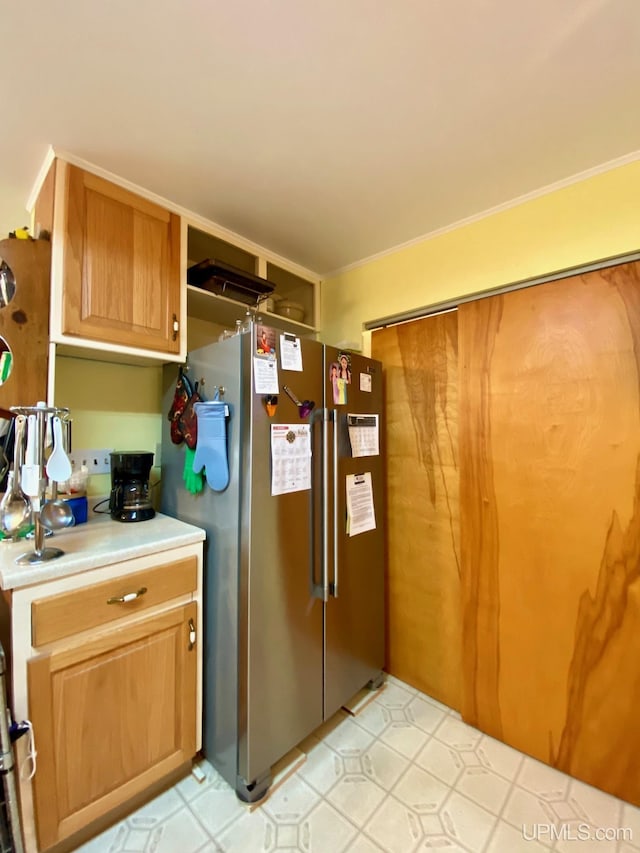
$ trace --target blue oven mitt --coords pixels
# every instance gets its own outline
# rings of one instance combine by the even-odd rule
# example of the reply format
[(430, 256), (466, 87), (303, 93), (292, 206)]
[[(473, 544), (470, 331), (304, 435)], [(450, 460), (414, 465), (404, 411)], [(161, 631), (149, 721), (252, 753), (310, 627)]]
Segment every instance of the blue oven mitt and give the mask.
[(229, 473), (227, 447), (226, 420), (229, 411), (228, 404), (217, 400), (205, 402), (199, 402), (194, 405), (197, 419), (197, 442), (193, 464), (193, 472), (198, 473), (205, 469), (205, 474), (208, 485), (215, 491), (223, 491), (229, 483)]

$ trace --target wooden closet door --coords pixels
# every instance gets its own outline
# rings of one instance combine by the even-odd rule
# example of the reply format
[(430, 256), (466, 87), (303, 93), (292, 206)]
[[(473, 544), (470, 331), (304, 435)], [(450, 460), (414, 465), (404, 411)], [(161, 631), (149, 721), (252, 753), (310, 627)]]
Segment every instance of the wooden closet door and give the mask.
[(463, 718), (469, 723), (543, 761), (635, 804), (640, 804), (638, 709), (640, 705), (640, 318), (640, 264), (623, 265), (465, 304), (459, 308), (461, 524), (463, 606)]
[(383, 362), (385, 382), (385, 411), (387, 459), (388, 543), (387, 583), (387, 671), (451, 707), (459, 709), (461, 681), (459, 547), (457, 436), (457, 320), (455, 311), (376, 331), (372, 335), (372, 355)]

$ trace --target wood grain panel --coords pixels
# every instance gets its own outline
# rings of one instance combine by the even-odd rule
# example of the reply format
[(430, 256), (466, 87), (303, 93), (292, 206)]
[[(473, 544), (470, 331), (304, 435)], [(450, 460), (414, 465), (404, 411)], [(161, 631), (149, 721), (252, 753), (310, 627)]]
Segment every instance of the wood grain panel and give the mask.
[(51, 265), (51, 243), (45, 240), (27, 241), (16, 239), (0, 240), (0, 259), (6, 261), (15, 276), (16, 284), (15, 297), (4, 307), (0, 308), (0, 335), (5, 338), (13, 354), (11, 372), (7, 379), (0, 387), (0, 406), (7, 409), (11, 406), (29, 406), (47, 398), (50, 281)]
[(385, 421), (387, 425), (388, 572), (387, 581), (387, 671), (451, 707), (459, 708), (461, 684), (459, 545), (457, 435), (457, 316), (452, 312), (376, 331), (372, 334), (372, 355), (383, 362), (385, 381)]
[(637, 756), (640, 750), (638, 639), (640, 635), (640, 264), (628, 264), (465, 304), (459, 308), (460, 384), (461, 543), (463, 590), (463, 717), (468, 722), (547, 763), (633, 803), (640, 804)]

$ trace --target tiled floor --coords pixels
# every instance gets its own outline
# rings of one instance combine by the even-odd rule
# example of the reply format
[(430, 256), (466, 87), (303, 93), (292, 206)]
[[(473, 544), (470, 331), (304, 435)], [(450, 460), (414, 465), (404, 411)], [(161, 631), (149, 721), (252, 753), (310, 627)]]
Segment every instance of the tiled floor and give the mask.
[(640, 849), (640, 810), (527, 757), (461, 722), (460, 715), (391, 677), (382, 690), (354, 717), (342, 710), (301, 746), (308, 758), (262, 805), (251, 811), (237, 800), (234, 792), (205, 761), (206, 780), (200, 784), (191, 776), (80, 849), (84, 853), (219, 853), (286, 853), (292, 851), (307, 853), (407, 853), (433, 849), (448, 853), (471, 851), (491, 853), (539, 853), (546, 850), (609, 853), (637, 853)]

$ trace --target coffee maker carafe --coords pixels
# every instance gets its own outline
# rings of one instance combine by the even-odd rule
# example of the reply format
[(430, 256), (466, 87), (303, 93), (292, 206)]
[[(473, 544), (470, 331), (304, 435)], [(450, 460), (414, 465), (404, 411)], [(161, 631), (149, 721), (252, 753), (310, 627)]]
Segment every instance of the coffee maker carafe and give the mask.
[(154, 453), (146, 451), (123, 451), (111, 453), (111, 490), (109, 502), (110, 513), (112, 519), (125, 522), (133, 522), (147, 520), (153, 518), (155, 514), (150, 498), (149, 481), (149, 475), (153, 463)]

